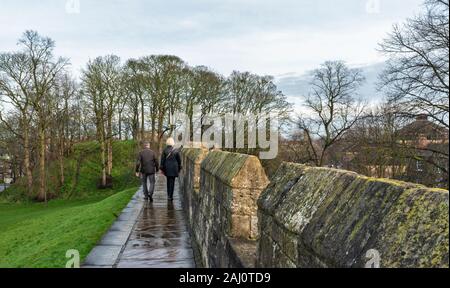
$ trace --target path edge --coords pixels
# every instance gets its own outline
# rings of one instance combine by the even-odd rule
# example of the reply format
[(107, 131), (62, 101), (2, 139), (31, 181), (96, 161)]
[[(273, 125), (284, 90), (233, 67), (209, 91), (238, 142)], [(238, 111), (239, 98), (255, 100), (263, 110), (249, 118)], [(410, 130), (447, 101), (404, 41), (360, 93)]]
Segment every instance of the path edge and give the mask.
[(119, 258), (122, 253), (131, 234), (138, 218), (143, 210), (145, 202), (141, 197), (142, 191), (142, 185), (130, 200), (126, 207), (123, 210), (107, 231), (86, 257), (81, 266), (81, 268), (114, 268), (118, 262)]

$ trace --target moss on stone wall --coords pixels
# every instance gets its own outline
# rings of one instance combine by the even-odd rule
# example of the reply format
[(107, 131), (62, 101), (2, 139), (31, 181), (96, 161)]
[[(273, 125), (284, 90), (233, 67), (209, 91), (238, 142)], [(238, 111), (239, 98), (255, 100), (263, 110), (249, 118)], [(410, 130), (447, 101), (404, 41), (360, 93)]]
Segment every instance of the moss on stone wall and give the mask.
[[(255, 258), (256, 242), (251, 240), (257, 236), (257, 208), (256, 201), (260, 193), (268, 185), (268, 180), (258, 159), (254, 156), (218, 151), (207, 151), (199, 149), (182, 149), (182, 157), (186, 167), (181, 176), (183, 184), (183, 197), (188, 214), (195, 240), (200, 248), (200, 252), (204, 266), (209, 267), (228, 267), (238, 266), (248, 262), (249, 257)], [(247, 256), (242, 259), (233, 259), (234, 255), (241, 255), (243, 252)], [(195, 192), (196, 181), (199, 177), (198, 193)], [(236, 248), (242, 248), (235, 251), (229, 251)]]
[(211, 151), (201, 164), (202, 170), (208, 171), (211, 174), (218, 178), (222, 182), (227, 185), (231, 186), (233, 180), (243, 166), (245, 162), (250, 156), (248, 155), (232, 153), (220, 151)]
[[(381, 254), (381, 267), (448, 267), (448, 229), (449, 225), (448, 214), (448, 191), (428, 188), (418, 185), (385, 179), (368, 178), (352, 172), (323, 168), (313, 168), (284, 162), (273, 177), (272, 182), (262, 194), (259, 200), (260, 242), (280, 246), (277, 254), (265, 249), (258, 249), (258, 267), (270, 267), (277, 266), (277, 258), (283, 255), (296, 261), (297, 267), (364, 267), (366, 261), (365, 255), (368, 250), (375, 249)], [(294, 244), (297, 249), (294, 257), (292, 249)]]
[[(325, 168), (314, 168), (297, 164), (283, 163), (271, 178), (271, 183), (267, 186), (268, 181), (258, 159), (254, 156), (218, 151), (209, 152), (201, 149), (182, 149), (182, 155), (188, 171), (182, 172), (184, 198), (188, 204), (190, 221), (206, 267), (226, 267), (238, 262), (231, 259), (227, 252), (232, 246), (229, 242), (230, 236), (239, 235), (252, 238), (255, 223), (258, 223), (257, 267), (364, 267), (367, 261), (365, 253), (373, 248), (380, 253), (380, 267), (449, 267), (449, 200), (448, 191), (440, 189), (430, 189), (423, 186), (394, 180), (365, 177), (352, 172)], [(254, 204), (257, 200), (258, 212)]]

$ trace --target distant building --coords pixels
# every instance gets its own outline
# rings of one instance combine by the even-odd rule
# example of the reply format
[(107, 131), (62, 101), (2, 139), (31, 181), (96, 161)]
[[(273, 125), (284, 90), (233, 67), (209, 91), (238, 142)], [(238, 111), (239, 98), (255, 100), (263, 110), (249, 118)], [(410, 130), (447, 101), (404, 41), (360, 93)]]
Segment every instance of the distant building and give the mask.
[(448, 129), (430, 121), (426, 115), (420, 115), (411, 123), (399, 130), (399, 137), (402, 144), (415, 148), (415, 157), (407, 162), (406, 173), (406, 180), (409, 181), (423, 183), (429, 185), (434, 185), (444, 181), (448, 181), (448, 175), (443, 175), (443, 167), (447, 172), (449, 166), (448, 162), (449, 148), (449, 133)]
[[(396, 134), (397, 143), (396, 147), (391, 148), (388, 143), (381, 145), (375, 142), (364, 145), (352, 142), (352, 134), (339, 145), (334, 152), (336, 165), (348, 170), (353, 170), (371, 177), (394, 178), (410, 182), (414, 182), (434, 187), (448, 187), (448, 174), (443, 171), (448, 171), (449, 137), (449, 130), (429, 120), (426, 115), (419, 115), (414, 121), (398, 130)], [(371, 134), (370, 130), (367, 134)]]

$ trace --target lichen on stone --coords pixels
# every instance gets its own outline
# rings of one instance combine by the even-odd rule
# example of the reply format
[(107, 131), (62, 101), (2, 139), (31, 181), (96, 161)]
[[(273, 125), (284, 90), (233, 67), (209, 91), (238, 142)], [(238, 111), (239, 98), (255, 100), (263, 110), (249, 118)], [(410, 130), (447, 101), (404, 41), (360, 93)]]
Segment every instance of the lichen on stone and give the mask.
[[(365, 253), (371, 249), (377, 249), (382, 256), (381, 263), (382, 267), (448, 267), (448, 229), (449, 225), (448, 214), (449, 210), (448, 191), (440, 189), (430, 189), (423, 186), (394, 180), (365, 177), (352, 172), (333, 169), (304, 167), (289, 163), (283, 163), (272, 178), (274, 179), (262, 193), (258, 202), (260, 222), (265, 224), (260, 226), (264, 231), (263, 237), (274, 239), (290, 239), (289, 234), (297, 235), (297, 239), (289, 241), (279, 246), (286, 253), (292, 253), (289, 243), (297, 242), (297, 267), (365, 267)], [(258, 259), (267, 259), (265, 250), (258, 250)], [(267, 218), (273, 225), (279, 225), (280, 229), (267, 229)], [(264, 267), (264, 263), (259, 263), (259, 267)]]

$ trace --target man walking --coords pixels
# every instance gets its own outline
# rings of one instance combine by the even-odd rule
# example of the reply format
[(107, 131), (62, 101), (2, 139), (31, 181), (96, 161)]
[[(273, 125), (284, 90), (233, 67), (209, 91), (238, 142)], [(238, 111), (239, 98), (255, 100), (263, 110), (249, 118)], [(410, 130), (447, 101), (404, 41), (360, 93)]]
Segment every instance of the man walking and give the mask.
[(141, 176), (142, 178), (143, 188), (145, 200), (153, 202), (153, 196), (155, 185), (155, 173), (157, 173), (159, 169), (159, 163), (155, 152), (150, 149), (150, 143), (145, 141), (143, 150), (139, 152), (137, 159), (136, 166), (136, 175), (137, 177)]

